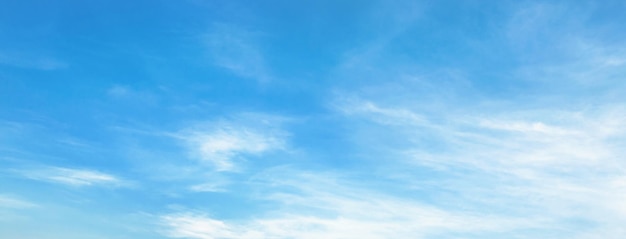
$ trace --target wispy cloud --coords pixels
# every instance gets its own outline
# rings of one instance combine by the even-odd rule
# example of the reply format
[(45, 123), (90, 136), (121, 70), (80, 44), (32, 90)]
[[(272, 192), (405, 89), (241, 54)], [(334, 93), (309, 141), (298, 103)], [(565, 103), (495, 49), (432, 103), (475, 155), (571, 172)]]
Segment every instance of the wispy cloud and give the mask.
[(0, 52), (0, 65), (6, 65), (14, 67), (41, 70), (54, 70), (63, 69), (69, 67), (68, 63), (58, 59), (50, 57), (40, 56), (36, 56), (22, 53), (18, 54), (16, 53)]
[[(506, 231), (531, 227), (529, 221), (484, 214), (480, 215), (474, 212), (446, 210), (411, 199), (387, 195), (355, 181), (342, 179), (331, 174), (316, 175), (312, 173), (295, 171), (271, 170), (255, 185), (266, 193), (261, 199), (268, 200), (278, 204), (277, 208), (270, 213), (245, 220), (220, 220), (203, 213), (193, 212), (176, 213), (163, 216), (162, 221), (167, 227), (166, 235), (175, 238), (235, 238), (239, 239), (282, 238), (424, 238), (431, 236), (440, 236), (446, 238), (455, 233), (472, 233), (479, 234), (486, 231)], [(276, 190), (280, 188), (287, 190)]]
[(223, 184), (221, 183), (216, 183), (210, 182), (208, 183), (204, 183), (200, 184), (192, 185), (189, 189), (194, 192), (222, 192), (226, 191)]
[[(494, 89), (508, 88), (506, 80), (476, 79), (461, 66), (456, 69), (447, 68), (415, 70), (423, 61), (400, 58), (389, 49), (393, 39), (402, 37), (415, 19), (408, 17), (402, 26), (350, 51), (336, 69), (334, 76), (349, 83), (331, 104), (344, 119), (360, 159), (359, 169), (343, 169), (344, 175), (357, 174), (356, 178), (342, 177), (326, 172), (308, 172), (295, 170), (288, 173), (269, 170), (254, 182), (255, 198), (276, 206), (269, 211), (252, 214), (248, 217), (230, 220), (193, 210), (164, 215), (161, 219), (168, 229), (166, 235), (176, 238), (435, 238), (484, 238), (516, 235), (520, 238), (534, 238), (532, 234), (555, 233), (570, 238), (592, 238), (595, 234), (607, 238), (621, 238), (626, 217), (623, 202), (626, 188), (623, 182), (626, 165), (623, 159), (626, 128), (626, 107), (614, 101), (609, 101), (584, 87), (599, 82), (609, 87), (601, 93), (620, 91), (624, 48), (620, 44), (608, 45), (589, 37), (584, 30), (585, 21), (572, 18), (563, 20), (559, 16), (576, 16), (570, 9), (548, 4), (531, 5), (512, 14), (511, 19), (501, 18), (509, 27), (490, 40), (513, 53), (514, 60), (503, 64), (507, 70), (494, 73), (513, 75), (511, 82), (529, 87), (517, 95), (493, 99), (484, 84), (495, 84)], [(244, 132), (228, 129), (207, 135), (227, 139), (230, 134), (255, 139)], [(223, 146), (227, 155), (237, 155), (229, 152), (262, 152)], [(568, 29), (552, 30), (560, 20), (568, 24)], [(558, 86), (550, 89), (559, 95), (545, 94), (545, 85)], [(574, 95), (580, 95), (581, 104), (573, 104)], [(209, 148), (219, 148), (211, 145), (234, 145), (225, 143), (209, 143)], [(209, 137), (206, 142), (223, 142)], [(363, 182), (376, 178), (372, 185)]]
[(143, 104), (144, 106), (149, 105), (153, 105), (158, 102), (159, 98), (157, 94), (153, 92), (144, 90), (140, 90), (129, 86), (123, 85), (118, 85), (116, 84), (107, 89), (106, 93), (111, 99), (118, 100), (125, 100), (130, 103), (137, 104)]
[[(359, 68), (342, 67), (338, 73), (349, 80), (355, 79), (356, 86), (339, 91), (331, 102), (332, 107), (349, 122), (353, 142), (364, 159), (362, 167), (371, 169), (374, 178), (390, 180), (399, 189), (423, 193), (418, 198), (432, 198), (436, 209), (448, 212), (461, 208), (470, 214), (503, 222), (521, 222), (517, 226), (535, 231), (556, 232), (568, 238), (593, 238), (600, 234), (604, 238), (621, 238), (624, 232), (622, 224), (626, 223), (623, 204), (615, 203), (624, 199), (624, 177), (626, 166), (624, 159), (626, 132), (626, 106), (622, 103), (625, 53), (623, 41), (606, 41), (607, 37), (596, 34), (609, 33), (612, 39), (621, 34), (614, 25), (604, 25), (602, 29), (588, 27), (594, 9), (572, 5), (521, 3), (527, 5), (514, 11), (507, 20), (506, 39), (500, 47), (510, 50), (515, 61), (511, 68), (502, 79), (493, 80), (470, 74), (462, 68), (455, 69), (462, 78), (446, 84), (447, 75), (437, 70), (414, 71), (403, 66), (416, 64), (409, 59), (386, 65), (377, 63), (374, 58), (359, 61)], [(519, 84), (520, 88), (505, 97), (494, 97), (481, 85), (485, 81), (504, 91), (508, 83)], [(507, 235), (517, 235), (521, 238), (534, 238), (527, 233), (515, 233), (515, 229), (505, 229)], [(463, 234), (463, 238), (482, 238), (475, 233)], [(362, 69), (376, 73), (381, 82), (370, 74), (364, 75)], [(498, 235), (497, 230), (487, 229), (484, 235)], [(496, 69), (489, 69), (496, 74), (503, 73)], [(386, 190), (374, 190), (384, 194)]]
[(626, 44), (622, 41), (613, 41), (609, 39), (625, 35), (619, 31), (621, 24), (614, 22), (597, 23), (594, 19), (594, 15), (599, 5), (591, 2), (574, 6), (562, 3), (551, 3), (525, 2), (518, 5), (518, 9), (512, 13), (507, 22), (506, 33), (508, 42), (517, 54), (513, 55), (523, 63), (518, 66), (517, 75), (524, 80), (560, 85), (561, 91), (575, 89), (580, 84), (594, 88), (604, 88), (608, 85), (623, 84), (621, 80), (626, 74), (622, 67), (626, 61)]
[(250, 31), (235, 25), (225, 24), (220, 24), (216, 23), (212, 27), (211, 31), (205, 35), (204, 39), (209, 49), (210, 54), (213, 61), (217, 66), (222, 67), (230, 71), (237, 76), (256, 80), (262, 82), (270, 80), (271, 77), (263, 52), (255, 39), (259, 33)]
[[(385, 51), (395, 39), (404, 34), (416, 24), (417, 20), (421, 18), (425, 9), (427, 8), (424, 4), (413, 1), (394, 1), (393, 3), (387, 2), (382, 2), (374, 3), (372, 9), (374, 10), (369, 14), (368, 19), (371, 23), (371, 30), (376, 37), (367, 41), (360, 42), (352, 49), (343, 54), (343, 62), (338, 66), (340, 70), (357, 70), (370, 73), (377, 68), (371, 65), (381, 60), (381, 56), (384, 55)], [(381, 28), (376, 26), (386, 26)]]
[(229, 178), (224, 177), (220, 174), (216, 174), (214, 175), (205, 175), (199, 178), (200, 183), (197, 183), (189, 187), (189, 190), (193, 192), (225, 192), (229, 191), (229, 187), (232, 182)]
[(272, 122), (259, 120), (259, 122), (251, 123), (234, 121), (212, 122), (187, 129), (181, 132), (180, 137), (189, 145), (192, 155), (200, 160), (212, 163), (217, 171), (231, 171), (237, 168), (234, 161), (246, 156), (261, 155), (265, 153), (286, 148), (286, 138), (287, 134), (274, 126)]
[(179, 215), (173, 215), (165, 216), (162, 218), (168, 226), (175, 228), (175, 230), (167, 231), (167, 236), (175, 238), (196, 238), (201, 239), (224, 238), (235, 238), (233, 230), (230, 226), (221, 221), (212, 219), (208, 217), (201, 216), (190, 214), (181, 214)]
[(127, 182), (115, 176), (101, 172), (92, 170), (55, 167), (43, 167), (45, 168), (27, 169), (16, 171), (21, 175), (28, 178), (47, 182), (56, 183), (79, 187), (88, 186), (120, 186), (127, 185)]
[[(378, 127), (386, 129), (386, 133), (401, 139), (402, 143), (367, 140), (367, 144), (375, 143), (380, 147), (389, 149), (383, 152), (388, 164), (409, 165), (394, 167), (394, 173), (378, 176), (393, 178), (399, 184), (409, 188), (429, 188), (433, 182), (440, 190), (449, 190), (457, 195), (458, 200), (454, 200), (468, 209), (478, 210), (488, 205), (500, 216), (530, 219), (539, 213), (548, 221), (550, 227), (571, 231), (573, 235), (582, 235), (584, 230), (576, 228), (572, 221), (581, 220), (606, 226), (593, 229), (599, 233), (610, 233), (609, 238), (617, 238), (613, 231), (619, 231), (617, 225), (626, 222), (623, 206), (615, 203), (623, 199), (624, 185), (616, 182), (623, 181), (626, 164), (620, 157), (624, 152), (623, 138), (626, 132), (626, 113), (623, 106), (613, 105), (577, 111), (552, 109), (516, 110), (509, 109), (457, 113), (453, 111), (440, 111), (438, 115), (425, 115), (404, 105), (382, 106), (371, 101), (362, 101), (351, 105), (343, 105), (340, 110), (356, 121), (363, 120), (378, 123), (377, 128), (370, 125), (356, 130), (364, 130), (359, 135), (373, 135)], [(441, 178), (434, 182), (412, 174), (411, 170), (423, 170), (422, 166), (431, 169)]]

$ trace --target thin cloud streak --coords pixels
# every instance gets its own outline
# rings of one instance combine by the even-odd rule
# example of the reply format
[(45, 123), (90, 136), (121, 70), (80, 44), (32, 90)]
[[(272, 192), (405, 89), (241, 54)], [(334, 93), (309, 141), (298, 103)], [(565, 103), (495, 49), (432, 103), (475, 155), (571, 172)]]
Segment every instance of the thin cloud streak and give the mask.
[(123, 180), (115, 176), (97, 171), (85, 169), (80, 169), (57, 167), (45, 167), (43, 168), (16, 170), (18, 174), (30, 179), (54, 183), (64, 184), (70, 186), (78, 187), (97, 186), (112, 186), (116, 187), (123, 186), (128, 186), (129, 184)]

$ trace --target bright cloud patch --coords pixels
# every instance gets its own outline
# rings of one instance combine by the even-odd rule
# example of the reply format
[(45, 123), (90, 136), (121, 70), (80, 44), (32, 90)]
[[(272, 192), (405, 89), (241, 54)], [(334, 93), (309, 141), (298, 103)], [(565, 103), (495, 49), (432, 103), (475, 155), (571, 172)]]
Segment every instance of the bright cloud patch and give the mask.
[(260, 155), (264, 153), (279, 149), (283, 149), (285, 145), (284, 133), (245, 125), (230, 124), (226, 124), (206, 130), (193, 130), (185, 139), (189, 142), (193, 152), (200, 160), (212, 163), (218, 171), (228, 171), (237, 168), (232, 160), (249, 155)]
[(202, 239), (225, 238), (234, 238), (235, 234), (230, 226), (221, 221), (212, 219), (204, 216), (187, 214), (181, 215), (173, 215), (165, 216), (162, 218), (166, 225), (176, 229), (168, 231), (167, 235), (173, 238), (193, 238)]

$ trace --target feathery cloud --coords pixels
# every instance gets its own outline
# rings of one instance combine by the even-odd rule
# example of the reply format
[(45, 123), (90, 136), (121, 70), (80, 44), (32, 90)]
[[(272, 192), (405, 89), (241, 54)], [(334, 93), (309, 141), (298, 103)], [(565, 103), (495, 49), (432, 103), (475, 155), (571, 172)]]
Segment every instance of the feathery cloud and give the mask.
[(354, 237), (365, 238), (425, 238), (429, 236), (448, 236), (457, 233), (480, 233), (488, 231), (508, 231), (517, 229), (538, 227), (523, 219), (509, 218), (473, 212), (448, 210), (432, 206), (412, 199), (386, 195), (371, 188), (364, 187), (356, 182), (328, 174), (317, 175), (310, 172), (283, 170), (271, 170), (258, 177), (255, 185), (266, 193), (258, 199), (271, 201), (278, 205), (276, 209), (262, 216), (258, 215), (253, 218), (234, 220), (220, 220), (203, 213), (190, 211), (165, 215), (161, 217), (162, 222), (167, 228), (166, 235), (175, 238), (194, 238), (198, 239), (215, 238), (249, 239), (272, 238), (350, 238)]
[(88, 186), (122, 186), (127, 184), (125, 181), (115, 176), (97, 171), (85, 169), (78, 169), (58, 167), (45, 167), (41, 168), (20, 170), (17, 172), (27, 178), (42, 181), (62, 184), (79, 187)]
[[(624, 186), (620, 184), (626, 165), (619, 157), (624, 154), (623, 136), (626, 131), (626, 112), (622, 106), (616, 105), (582, 111), (550, 110), (487, 111), (483, 110), (475, 114), (467, 113), (460, 114), (450, 111), (427, 117), (405, 106), (385, 107), (368, 100), (338, 109), (342, 112), (346, 112), (345, 108), (354, 109), (346, 115), (358, 122), (362, 120), (374, 122), (379, 126), (366, 125), (356, 130), (364, 130), (359, 135), (372, 135), (375, 128), (384, 128), (390, 137), (403, 138), (404, 143), (367, 140), (367, 144), (376, 143), (381, 147), (390, 146), (383, 152), (388, 164), (406, 165), (402, 167), (394, 167), (396, 176), (379, 175), (383, 177), (395, 178), (395, 182), (408, 188), (429, 188), (433, 182), (441, 190), (449, 190), (458, 195), (458, 202), (468, 209), (478, 209), (488, 205), (500, 216), (531, 219), (538, 213), (554, 227), (578, 232), (570, 222), (579, 219), (599, 224), (607, 224), (606, 228), (597, 228), (598, 232), (619, 230), (617, 225), (626, 221), (622, 206), (614, 203), (623, 199)], [(443, 178), (425, 183), (421, 177), (410, 174), (411, 170), (420, 170), (421, 167), (431, 168)], [(440, 150), (435, 150), (422, 146), (435, 144)]]
[(202, 161), (211, 162), (217, 171), (231, 171), (237, 168), (234, 161), (247, 156), (260, 155), (277, 150), (285, 149), (286, 145), (286, 133), (275, 126), (272, 120), (259, 120), (259, 122), (253, 123), (247, 122), (215, 122), (202, 125), (185, 130), (180, 134), (182, 139), (189, 145), (192, 155)]

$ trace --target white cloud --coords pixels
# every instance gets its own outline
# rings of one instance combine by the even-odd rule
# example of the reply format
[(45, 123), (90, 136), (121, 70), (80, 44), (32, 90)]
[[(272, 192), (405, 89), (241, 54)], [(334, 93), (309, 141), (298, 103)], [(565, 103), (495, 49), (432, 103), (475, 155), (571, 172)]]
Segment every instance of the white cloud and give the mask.
[[(162, 217), (162, 222), (167, 228), (166, 235), (175, 238), (231, 238), (235, 239), (288, 238), (424, 238), (431, 236), (445, 236), (455, 233), (474, 233), (508, 231), (520, 228), (532, 228), (530, 221), (511, 218), (504, 218), (487, 214), (480, 215), (475, 212), (445, 210), (412, 199), (390, 196), (365, 187), (354, 181), (341, 179), (329, 174), (317, 174), (286, 170), (270, 170), (264, 175), (260, 175), (255, 185), (261, 190), (266, 192), (260, 199), (278, 203), (278, 208), (270, 212), (247, 219), (232, 220), (220, 220), (201, 213), (189, 212), (170, 214)], [(276, 190), (280, 188), (288, 190)]]
[(226, 190), (221, 186), (223, 185), (219, 185), (210, 183), (206, 183), (202, 184), (198, 184), (194, 185), (189, 188), (191, 191), (198, 192), (223, 192)]
[(230, 226), (221, 221), (212, 219), (211, 218), (199, 215), (183, 214), (179, 215), (173, 215), (165, 216), (161, 219), (165, 221), (167, 225), (176, 229), (168, 232), (167, 235), (174, 238), (195, 238), (202, 239), (225, 238), (235, 238), (233, 230)]
[(286, 145), (286, 136), (284, 132), (271, 125), (263, 124), (263, 120), (259, 118), (259, 122), (255, 123), (219, 122), (215, 122), (206, 127), (204, 126), (185, 130), (182, 134), (182, 138), (188, 143), (193, 155), (203, 161), (211, 162), (218, 171), (231, 171), (237, 169), (234, 160), (253, 155), (259, 155), (276, 150), (285, 149)]
[[(440, 190), (454, 192), (458, 199), (450, 199), (471, 210), (478, 210), (486, 205), (499, 216), (516, 215), (520, 218), (530, 219), (539, 213), (556, 229), (572, 231), (576, 235), (583, 235), (583, 230), (572, 225), (572, 220), (582, 220), (601, 225), (609, 225), (597, 231), (609, 238), (619, 238), (618, 234), (612, 234), (626, 219), (622, 205), (624, 189), (623, 176), (626, 163), (623, 158), (626, 134), (626, 112), (621, 105), (607, 105), (582, 111), (568, 111), (560, 109), (514, 110), (505, 107), (502, 111), (483, 109), (477, 113), (465, 112), (458, 114), (453, 110), (426, 117), (407, 106), (385, 107), (368, 101), (355, 102), (348, 108), (355, 109), (347, 114), (354, 120), (376, 122), (378, 126), (366, 125), (356, 130), (362, 131), (358, 135), (371, 135), (374, 128), (385, 128), (387, 133), (407, 142), (397, 147), (397, 142), (373, 141), (369, 138), (366, 143), (376, 143), (379, 148), (388, 148), (383, 155), (371, 155), (387, 159), (387, 165), (400, 165), (387, 175), (377, 175), (383, 178), (390, 178), (405, 188), (427, 188), (434, 184)], [(413, 175), (410, 170), (419, 170), (424, 167), (431, 168), (444, 177), (433, 181), (426, 181), (418, 175)], [(438, 145), (436, 150), (421, 145)]]
[(548, 125), (542, 122), (535, 122), (513, 121), (495, 121), (490, 119), (486, 119), (485, 121), (480, 123), (480, 125), (486, 128), (497, 129), (495, 130), (511, 131), (521, 133), (534, 133), (548, 135), (575, 135), (579, 133), (577, 130), (569, 130), (563, 129), (559, 127)]
[(79, 187), (84, 186), (122, 186), (127, 184), (126, 182), (112, 175), (92, 170), (55, 167), (46, 167), (37, 169), (23, 170), (19, 171), (19, 173), (26, 177), (31, 179), (62, 184)]

